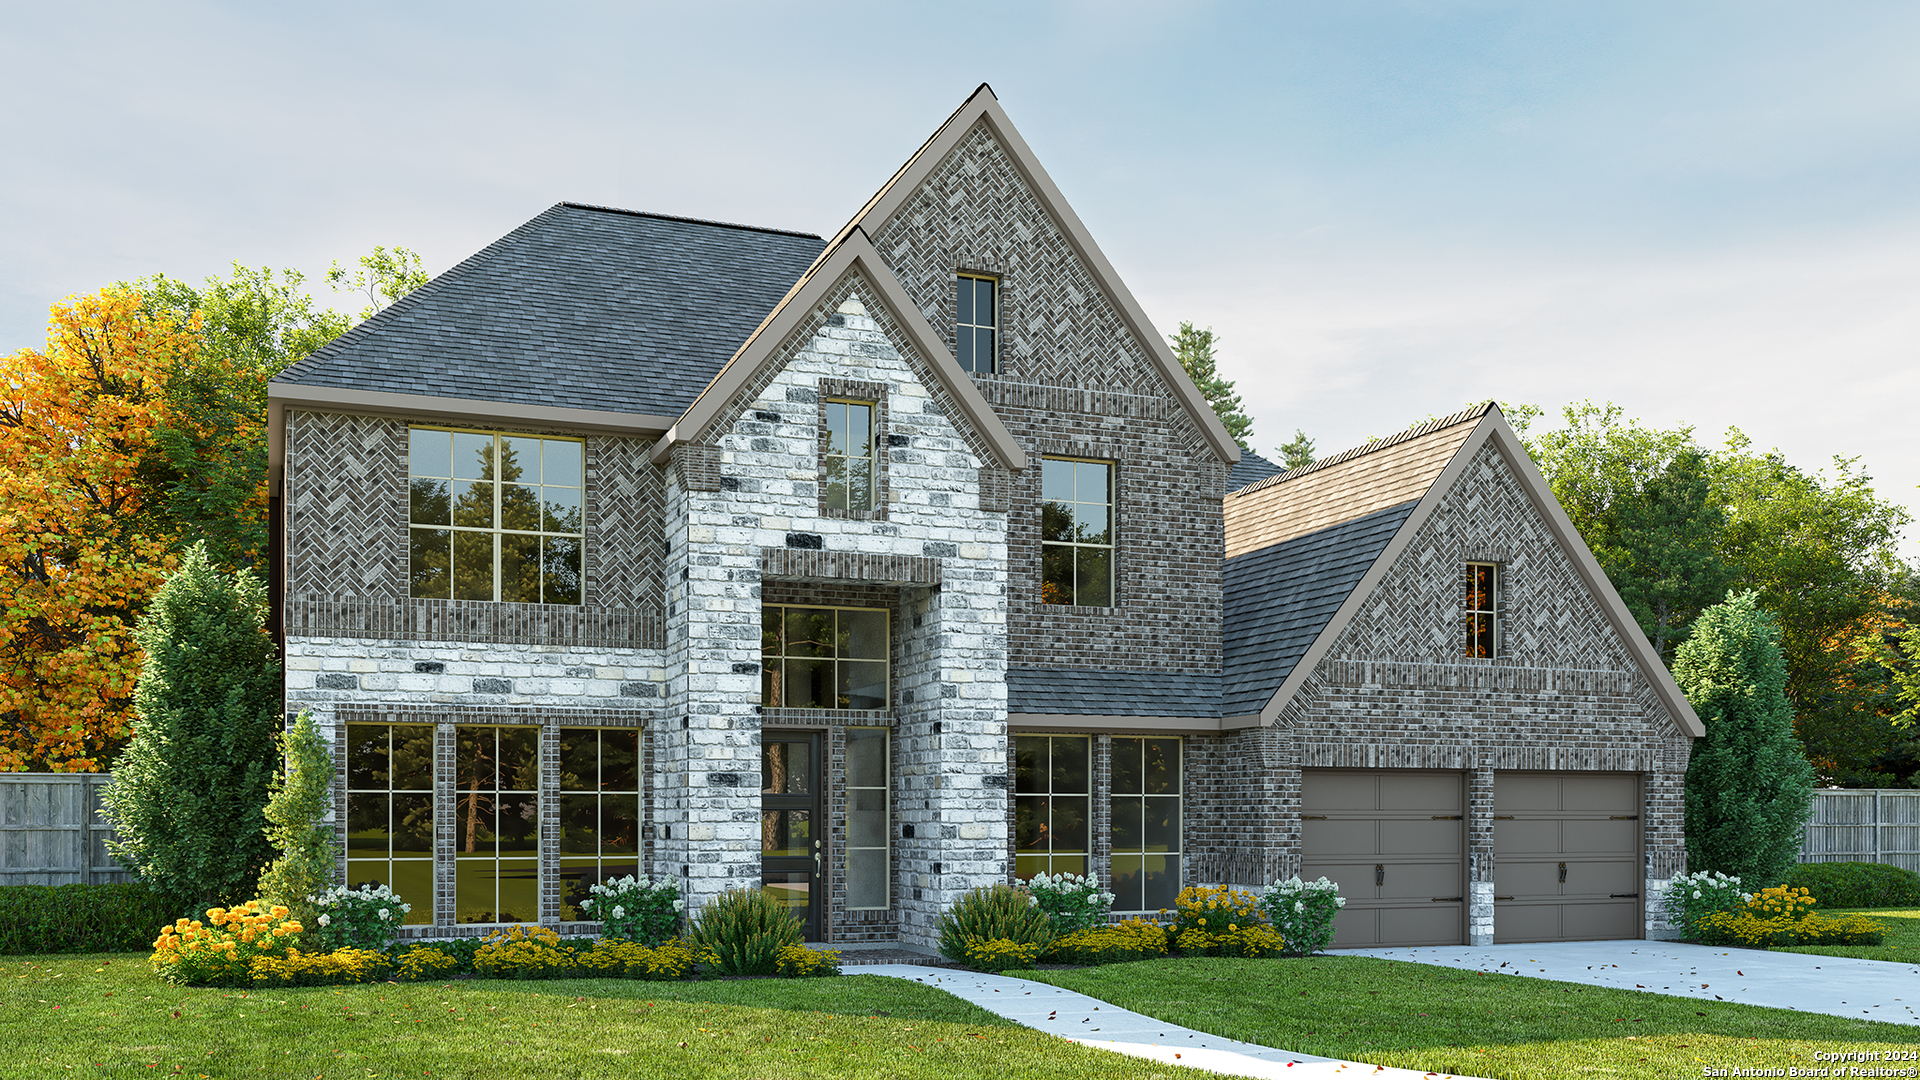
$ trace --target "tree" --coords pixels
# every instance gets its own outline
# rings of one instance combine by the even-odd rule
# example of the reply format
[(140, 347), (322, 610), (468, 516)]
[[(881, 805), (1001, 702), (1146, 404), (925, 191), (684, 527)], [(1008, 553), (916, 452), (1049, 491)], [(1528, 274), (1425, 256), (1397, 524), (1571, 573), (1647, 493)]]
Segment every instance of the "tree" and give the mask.
[(139, 295), (119, 287), (54, 305), (45, 351), (24, 349), (7, 357), (0, 412), (0, 770), (97, 771), (123, 741), (140, 658), (132, 636), (139, 613), (170, 567), (177, 534), (164, 512), (165, 494), (154, 483), (161, 429), (174, 421), (164, 392), (169, 372), (194, 362), (197, 325), (144, 309)]
[(360, 318), (365, 319), (412, 291), (426, 284), (429, 278), (421, 258), (417, 253), (403, 247), (396, 247), (389, 251), (384, 246), (375, 246), (371, 253), (358, 259), (360, 270), (350, 272), (335, 262), (325, 276), (336, 291), (352, 290), (362, 292), (369, 298), (369, 306), (361, 311)]
[(272, 854), (264, 811), (268, 800), (280, 706), (280, 667), (264, 625), (268, 604), (264, 585), (247, 569), (228, 574), (214, 566), (204, 544), (194, 544), (157, 593), (135, 632), (146, 659), (135, 692), (136, 720), (131, 741), (114, 763), (113, 776), (103, 795), (103, 813), (118, 835), (108, 848), (152, 887), (184, 903), (250, 899), (259, 873)]
[(1281, 456), (1284, 467), (1289, 470), (1312, 464), (1316, 459), (1314, 442), (1300, 429), (1296, 429), (1295, 438), (1290, 442), (1277, 448), (1277, 452)]
[(1787, 673), (1779, 645), (1780, 631), (1772, 615), (1762, 608), (1757, 594), (1748, 590), (1702, 612), (1689, 639), (1679, 647), (1673, 674), (1706, 728), (1705, 737), (1697, 741), (1683, 784), (1689, 869), (1737, 874), (1749, 887), (1776, 884), (1797, 859), (1804, 824), (1810, 816), (1814, 773), (1793, 733), (1792, 712), (1785, 693)]
[(278, 738), (284, 769), (274, 777), (264, 815), (268, 823), (267, 837), (279, 855), (260, 876), (260, 897), (293, 910), (295, 920), (307, 924), (311, 911), (307, 901), (333, 883), (335, 851), (332, 828), (319, 824), (331, 808), (334, 771), (331, 752), (315, 727), (309, 714), (302, 712), (291, 729)]
[(1240, 396), (1233, 392), (1234, 383), (1218, 377), (1215, 350), (1218, 340), (1212, 329), (1197, 330), (1191, 322), (1184, 321), (1179, 324), (1178, 332), (1170, 337), (1174, 352), (1187, 373), (1234, 440), (1244, 449), (1248, 444), (1252, 431), (1252, 418), (1244, 412)]

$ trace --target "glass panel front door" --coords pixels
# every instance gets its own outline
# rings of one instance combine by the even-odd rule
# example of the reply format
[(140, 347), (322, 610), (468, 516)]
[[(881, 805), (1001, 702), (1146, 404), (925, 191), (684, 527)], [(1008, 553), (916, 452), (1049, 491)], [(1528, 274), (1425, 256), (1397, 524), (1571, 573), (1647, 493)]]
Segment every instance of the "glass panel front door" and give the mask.
[(761, 767), (763, 888), (786, 905), (802, 923), (806, 940), (820, 941), (820, 916), (824, 854), (818, 795), (820, 788), (820, 741), (817, 734), (765, 732), (762, 737)]

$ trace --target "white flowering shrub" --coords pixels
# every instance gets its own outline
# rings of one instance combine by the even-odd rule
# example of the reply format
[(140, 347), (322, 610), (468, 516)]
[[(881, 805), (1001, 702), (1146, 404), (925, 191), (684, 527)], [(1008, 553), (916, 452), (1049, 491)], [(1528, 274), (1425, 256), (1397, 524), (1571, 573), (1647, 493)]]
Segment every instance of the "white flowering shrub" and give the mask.
[(1323, 876), (1312, 882), (1304, 881), (1296, 875), (1284, 881), (1278, 881), (1268, 886), (1260, 896), (1261, 908), (1285, 942), (1283, 956), (1306, 956), (1323, 949), (1333, 940), (1335, 918), (1347, 900), (1339, 894), (1339, 886)]
[(1106, 925), (1115, 894), (1101, 890), (1097, 881), (1090, 875), (1085, 876), (1067, 873), (1052, 876), (1041, 872), (1025, 884), (1034, 904), (1049, 916), (1056, 937), (1080, 930)]
[(1730, 912), (1751, 898), (1751, 894), (1741, 891), (1741, 877), (1715, 872), (1702, 871), (1694, 874), (1679, 875), (1672, 879), (1662, 901), (1663, 911), (1669, 924), (1679, 930), (1684, 939), (1695, 940), (1700, 921), (1709, 915), (1719, 912)]
[(581, 902), (580, 906), (588, 918), (600, 920), (602, 927), (601, 936), (608, 939), (641, 942), (653, 947), (678, 935), (685, 906), (676, 884), (668, 880), (627, 876), (591, 886), (592, 897)]
[(307, 899), (316, 913), (313, 926), (305, 936), (322, 950), (329, 952), (346, 947), (384, 951), (392, 944), (412, 907), (400, 899), (386, 884), (353, 889), (343, 886), (335, 886)]

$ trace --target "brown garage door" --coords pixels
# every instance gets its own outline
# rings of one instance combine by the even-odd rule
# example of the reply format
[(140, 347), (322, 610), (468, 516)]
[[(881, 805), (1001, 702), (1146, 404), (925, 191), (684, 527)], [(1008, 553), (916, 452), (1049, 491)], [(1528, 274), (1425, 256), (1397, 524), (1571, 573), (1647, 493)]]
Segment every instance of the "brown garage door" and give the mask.
[(1348, 902), (1336, 920), (1335, 947), (1465, 943), (1464, 777), (1460, 772), (1327, 770), (1303, 769), (1303, 876), (1310, 881), (1323, 875), (1339, 884)]
[(1618, 939), (1643, 937), (1640, 899), (1642, 858), (1639, 779), (1635, 774), (1502, 772), (1495, 775), (1495, 939), (1496, 943)]

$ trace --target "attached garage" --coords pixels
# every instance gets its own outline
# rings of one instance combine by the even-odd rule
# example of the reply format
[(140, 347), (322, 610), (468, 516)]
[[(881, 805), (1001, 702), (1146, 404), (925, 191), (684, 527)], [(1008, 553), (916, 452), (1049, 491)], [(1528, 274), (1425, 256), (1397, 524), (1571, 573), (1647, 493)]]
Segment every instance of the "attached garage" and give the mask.
[(1640, 817), (1641, 785), (1638, 775), (1618, 773), (1496, 772), (1494, 777), (1495, 943), (1623, 939), (1641, 936), (1643, 841)]
[(1302, 771), (1302, 876), (1309, 880), (1324, 876), (1339, 883), (1348, 903), (1337, 918), (1334, 947), (1464, 944), (1467, 940), (1466, 893), (1465, 773), (1451, 771), (1307, 769)]

